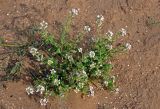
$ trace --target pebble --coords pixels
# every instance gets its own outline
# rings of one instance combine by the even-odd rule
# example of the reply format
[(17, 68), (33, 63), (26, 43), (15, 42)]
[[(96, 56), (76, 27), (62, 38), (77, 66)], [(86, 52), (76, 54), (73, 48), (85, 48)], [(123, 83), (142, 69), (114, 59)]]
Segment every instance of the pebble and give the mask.
[(119, 88), (116, 88), (115, 90), (117, 95), (119, 92)]

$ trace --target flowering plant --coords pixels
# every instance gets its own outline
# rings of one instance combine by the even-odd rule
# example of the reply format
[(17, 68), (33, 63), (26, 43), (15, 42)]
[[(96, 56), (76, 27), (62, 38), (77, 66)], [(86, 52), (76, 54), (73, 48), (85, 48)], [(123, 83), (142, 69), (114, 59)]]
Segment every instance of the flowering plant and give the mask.
[[(47, 96), (54, 95), (64, 96), (66, 92), (70, 90), (74, 90), (75, 92), (79, 92), (93, 96), (95, 95), (94, 89), (93, 82), (95, 86), (94, 80), (95, 81), (102, 84), (103, 88), (108, 89), (114, 89), (115, 76), (111, 76), (109, 72), (113, 67), (111, 60), (114, 55), (118, 53), (127, 49), (131, 49), (130, 43), (126, 43), (124, 46), (120, 44), (115, 46), (114, 42), (116, 41), (119, 36), (124, 36), (128, 34), (124, 28), (120, 29), (117, 33), (113, 33), (110, 29), (106, 34), (101, 34), (100, 32), (104, 19), (103, 15), (97, 15), (96, 19), (97, 33), (95, 33), (95, 37), (89, 37), (88, 35), (91, 31), (92, 33), (92, 29), (89, 25), (85, 25), (83, 31), (78, 33), (77, 37), (72, 37), (70, 34), (70, 30), (72, 26), (72, 19), (79, 14), (80, 9), (72, 9), (68, 18), (66, 22), (62, 27), (61, 31), (62, 30), (58, 36), (51, 34), (47, 31), (48, 23), (44, 21), (41, 22), (39, 27), (31, 29), (30, 33), (31, 39), (28, 43), (19, 47), (20, 53), (24, 50), (27, 55), (31, 59), (34, 66), (36, 66), (31, 72), (32, 82), (33, 86), (28, 86), (26, 89), (27, 95), (31, 95), (36, 93), (42, 96), (46, 96), (44, 98), (40, 100), (41, 105), (45, 106), (48, 101)], [(11, 74), (13, 74), (16, 72), (20, 65), (18, 62), (15, 67), (14, 66)], [(17, 45), (9, 45), (5, 44), (1, 38), (0, 40), (0, 46), (13, 46), (17, 47)], [(84, 42), (85, 38), (90, 39)]]
[[(86, 37), (88, 33), (92, 30), (90, 26), (84, 26), (84, 31), (78, 34), (77, 38), (70, 38), (69, 32), (71, 25), (72, 18), (78, 15), (78, 9), (73, 9), (70, 13), (71, 15), (63, 27), (59, 39), (50, 33), (46, 30), (48, 23), (43, 21), (40, 25), (46, 27), (41, 27), (33, 31), (34, 35), (33, 33), (34, 38), (31, 42), (29, 49), (29, 53), (34, 61), (39, 63), (35, 73), (33, 78), (33, 82), (34, 88), (30, 86), (25, 89), (29, 95), (35, 93), (39, 93), (45, 95), (45, 96), (56, 95), (64, 96), (66, 92), (72, 89), (76, 92), (80, 92), (84, 94), (89, 94), (90, 96), (94, 96), (94, 89), (92, 85), (93, 81), (97, 80), (97, 82), (101, 83), (104, 88), (113, 89), (115, 80), (108, 72), (112, 69), (111, 58), (117, 53), (131, 47), (131, 46), (128, 42), (126, 46), (124, 45), (113, 46), (113, 44), (119, 36), (126, 36), (126, 30), (124, 29), (114, 34), (109, 29), (108, 33), (100, 35), (98, 33), (97, 37), (90, 37), (88, 42), (84, 44), (84, 36)], [(96, 23), (98, 29), (102, 24), (105, 18), (101, 15), (98, 15)], [(44, 102), (49, 102), (45, 98), (40, 101), (44, 106)], [(36, 37), (39, 36), (37, 41)]]

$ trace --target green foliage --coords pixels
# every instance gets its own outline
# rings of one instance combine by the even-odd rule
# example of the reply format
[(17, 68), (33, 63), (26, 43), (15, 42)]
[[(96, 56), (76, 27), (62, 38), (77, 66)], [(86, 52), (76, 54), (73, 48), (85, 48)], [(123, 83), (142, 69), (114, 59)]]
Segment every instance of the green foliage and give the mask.
[[(39, 61), (43, 67), (40, 67), (40, 70), (38, 71), (40, 75), (35, 79), (34, 77), (34, 82), (35, 86), (41, 85), (45, 87), (45, 94), (58, 95), (62, 96), (67, 92), (72, 89), (83, 93), (86, 94), (88, 93), (90, 84), (92, 84), (92, 81), (99, 80), (97, 81), (101, 82), (104, 87), (111, 89), (114, 87), (114, 81), (111, 77), (109, 73), (113, 66), (109, 63), (114, 54), (120, 51), (122, 51), (125, 47), (120, 45), (112, 49), (112, 45), (119, 35), (119, 33), (118, 32), (115, 36), (109, 37), (105, 34), (100, 37), (96, 37), (95, 39), (89, 41), (88, 44), (89, 46), (86, 50), (85, 47), (81, 47), (82, 44), (83, 46), (83, 38), (82, 36), (87, 34), (82, 34), (83, 32), (77, 35), (78, 37), (74, 39), (75, 38), (70, 38), (69, 33), (69, 32), (71, 28), (71, 17), (69, 17), (68, 21), (65, 23), (63, 27), (60, 35), (60, 39), (56, 39), (56, 37), (45, 30), (40, 30), (34, 33), (40, 35), (40, 39), (36, 45), (37, 41), (38, 40), (33, 40), (30, 50), (30, 52), (36, 61)], [(38, 58), (39, 56), (43, 57), (39, 60)]]
[[(72, 39), (70, 35), (72, 20), (73, 16), (69, 16), (66, 21), (61, 30), (61, 34), (58, 36), (53, 35), (55, 34), (50, 34), (46, 29), (38, 28), (29, 29), (28, 33), (30, 37), (29, 43), (17, 47), (17, 53), (22, 56), (26, 55), (27, 56), (31, 56), (32, 62), (37, 64), (37, 68), (35, 68), (36, 76), (33, 77), (33, 85), (36, 87), (43, 86), (45, 89), (45, 95), (49, 96), (50, 95), (57, 95), (62, 96), (70, 90), (74, 90), (77, 92), (81, 92), (87, 95), (90, 90), (90, 85), (95, 81), (102, 83), (102, 87), (109, 89), (113, 89), (114, 87), (115, 78), (112, 78), (109, 72), (110, 72), (113, 67), (110, 62), (113, 56), (118, 53), (124, 50), (126, 47), (122, 45), (114, 46), (113, 47), (114, 43), (121, 34), (121, 32), (119, 32), (114, 35), (110, 32), (110, 34), (100, 34), (100, 25), (98, 25), (97, 30), (97, 37), (93, 38), (94, 37), (89, 37), (87, 44), (83, 42), (89, 33), (90, 29), (87, 25), (88, 31), (86, 32), (79, 32), (77, 36)], [(20, 69), (22, 63), (18, 62), (10, 69), (10, 74), (16, 74)], [(123, 28), (122, 34), (126, 34)], [(47, 23), (43, 22), (45, 24), (45, 28)]]
[(21, 66), (21, 62), (16, 62), (15, 64), (11, 69), (10, 74), (13, 75), (19, 71), (20, 71)]
[(156, 19), (152, 17), (149, 17), (146, 22), (147, 25), (150, 26), (160, 26), (160, 21), (159, 21)]
[(4, 39), (0, 37), (0, 45), (4, 43)]
[(4, 76), (3, 76), (2, 80), (11, 80), (18, 79), (19, 73), (21, 69), (22, 63), (20, 62), (13, 62), (9, 63), (8, 67), (6, 69), (7, 74)]

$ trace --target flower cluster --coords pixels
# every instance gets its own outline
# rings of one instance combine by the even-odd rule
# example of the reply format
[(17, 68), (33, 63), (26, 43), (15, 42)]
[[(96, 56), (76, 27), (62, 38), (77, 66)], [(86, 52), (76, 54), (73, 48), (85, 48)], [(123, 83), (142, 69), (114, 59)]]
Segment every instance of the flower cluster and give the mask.
[(44, 57), (41, 53), (39, 53), (37, 48), (31, 47), (29, 47), (29, 53), (33, 54), (31, 55), (34, 56), (35, 56), (37, 61), (41, 61), (45, 58)]
[[(32, 86), (28, 86), (26, 89), (27, 94), (30, 95), (34, 95), (32, 94), (37, 93), (44, 94), (45, 90), (45, 87), (41, 85), (39, 85), (35, 88)], [(42, 99), (40, 99), (40, 104), (43, 106), (47, 105), (48, 101), (48, 99), (46, 98)]]
[(30, 86), (26, 88), (26, 91), (28, 95), (34, 94), (34, 88)]
[(91, 63), (93, 64), (90, 64), (90, 68), (92, 69), (95, 68), (96, 64), (95, 66), (95, 63)]
[(33, 47), (28, 48), (31, 50), (29, 52), (34, 56), (38, 54), (38, 49)]
[(89, 54), (90, 58), (94, 58), (95, 56), (95, 52), (94, 51), (90, 51)]
[(87, 25), (85, 26), (84, 27), (84, 31), (89, 32), (91, 31), (91, 27)]
[(108, 32), (106, 34), (109, 40), (112, 40), (113, 35), (114, 35), (112, 31), (108, 30)]
[(53, 63), (53, 61), (49, 59), (47, 63), (49, 64), (47, 65), (52, 65)]
[(104, 16), (102, 15), (97, 15), (97, 19), (96, 22), (99, 27), (103, 24), (104, 18)]
[(48, 102), (48, 99), (46, 98), (42, 98), (44, 99), (40, 99), (40, 102), (41, 106), (46, 106)]
[(72, 8), (70, 12), (70, 13), (72, 16), (73, 17), (77, 16), (79, 13), (80, 9), (74, 8)]
[(90, 96), (94, 96), (94, 90), (92, 86), (89, 86), (89, 94)]
[(126, 36), (127, 35), (127, 31), (123, 28), (121, 28), (120, 32), (122, 36)]
[(40, 24), (40, 29), (44, 30), (48, 28), (48, 23), (47, 22), (43, 20)]
[(43, 94), (44, 90), (45, 92), (45, 87), (41, 85), (38, 85), (37, 88), (36, 92), (40, 92), (38, 93)]
[(26, 89), (27, 94), (30, 95), (35, 93), (36, 92), (42, 94), (44, 93), (45, 89), (45, 87), (41, 85), (39, 85), (35, 88), (32, 86), (28, 86)]
[(126, 43), (126, 45), (125, 45), (128, 50), (130, 50), (132, 46), (131, 45), (130, 43)]
[(108, 81), (104, 81), (104, 86), (107, 87), (108, 87)]
[(82, 48), (78, 48), (78, 50), (81, 54), (82, 52)]
[(54, 69), (49, 70), (51, 71), (51, 74), (55, 74), (56, 72), (56, 70)]
[(54, 85), (58, 86), (60, 84), (60, 80), (56, 79), (55, 79), (53, 83), (54, 83)]

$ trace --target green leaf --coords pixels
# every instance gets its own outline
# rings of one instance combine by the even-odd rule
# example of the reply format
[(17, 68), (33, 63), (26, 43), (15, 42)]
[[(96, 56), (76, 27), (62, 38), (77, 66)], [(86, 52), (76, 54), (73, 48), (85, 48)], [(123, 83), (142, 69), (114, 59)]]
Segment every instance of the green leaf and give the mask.
[(1, 36), (0, 38), (0, 44), (3, 44), (4, 42), (4, 40)]
[(61, 49), (59, 48), (56, 50), (56, 54), (61, 54)]
[(21, 62), (16, 62), (15, 66), (13, 67), (12, 68), (10, 72), (10, 74), (15, 74), (19, 71), (20, 71), (21, 66)]

